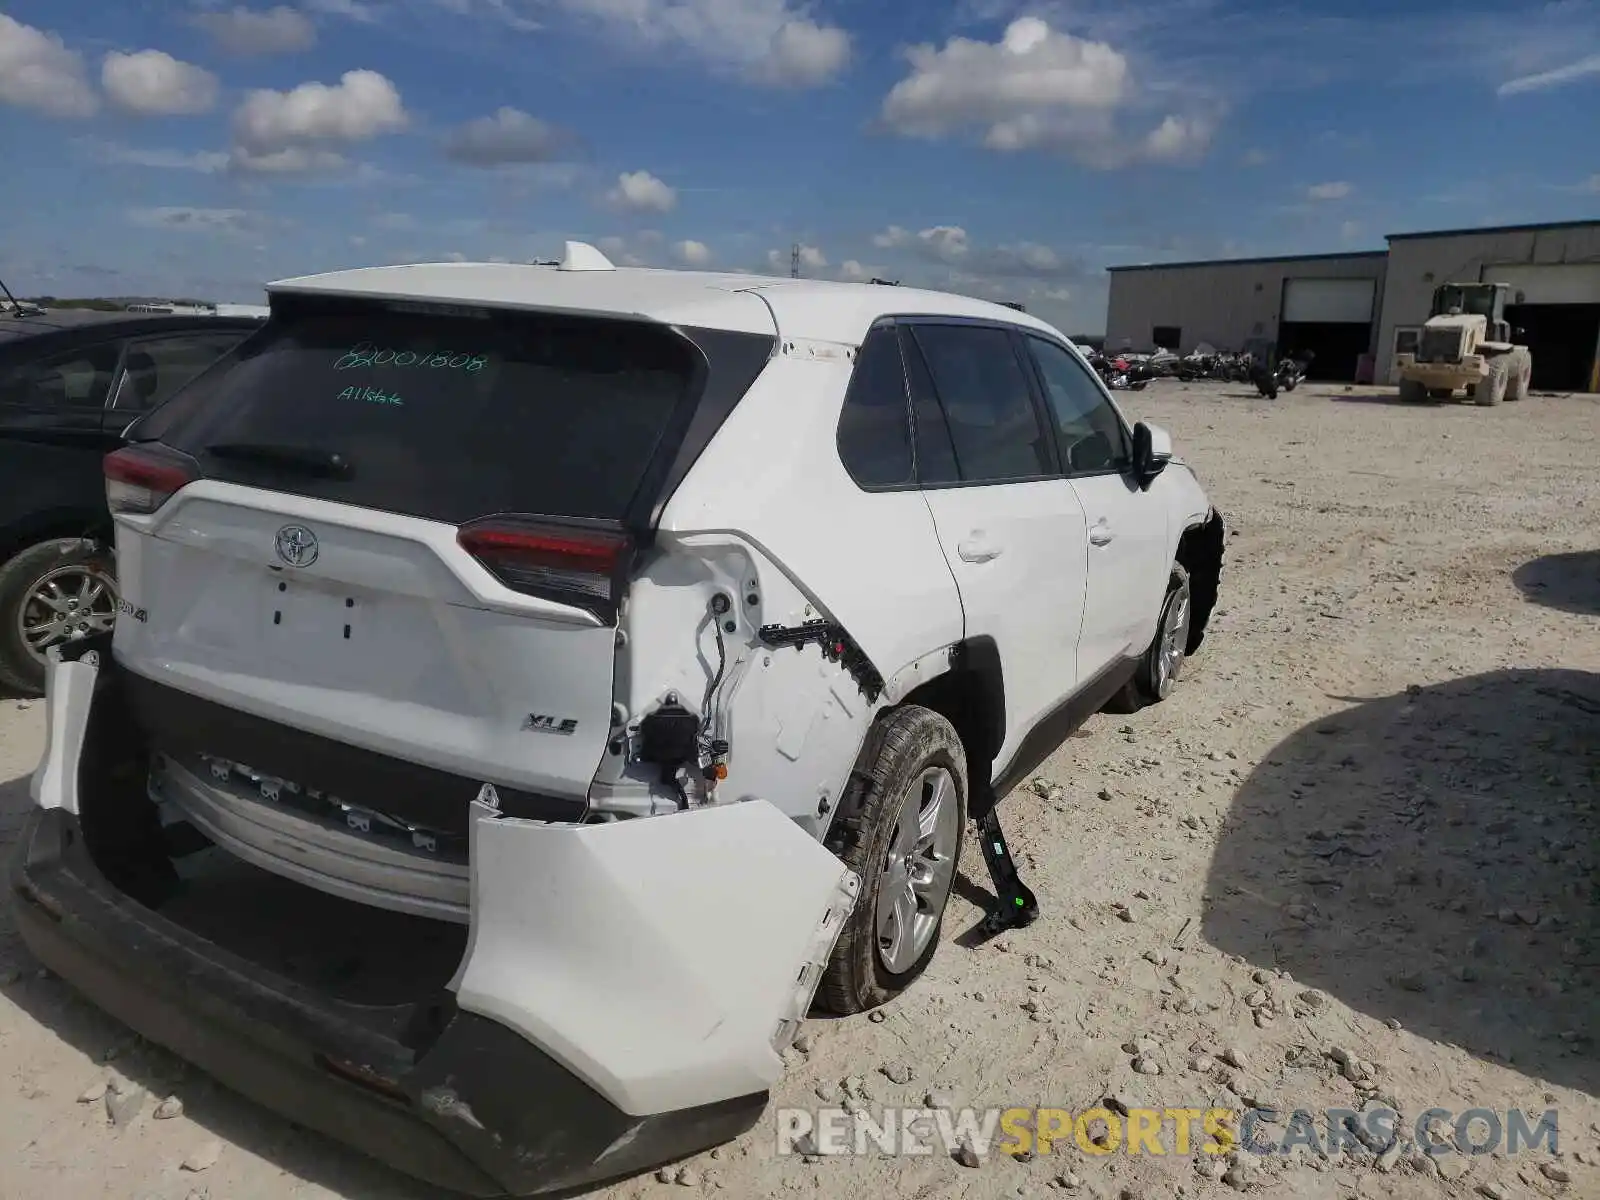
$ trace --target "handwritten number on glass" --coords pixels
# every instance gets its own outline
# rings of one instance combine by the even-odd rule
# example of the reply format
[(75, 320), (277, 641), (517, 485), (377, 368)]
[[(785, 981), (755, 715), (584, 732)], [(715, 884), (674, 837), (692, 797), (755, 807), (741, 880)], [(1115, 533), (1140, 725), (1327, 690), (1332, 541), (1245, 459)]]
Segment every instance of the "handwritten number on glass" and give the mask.
[(334, 362), (333, 369), (337, 371), (365, 367), (387, 366), (461, 370), (470, 373), (479, 373), (487, 364), (487, 356), (447, 352), (430, 353), (381, 347), (371, 342), (360, 342)]

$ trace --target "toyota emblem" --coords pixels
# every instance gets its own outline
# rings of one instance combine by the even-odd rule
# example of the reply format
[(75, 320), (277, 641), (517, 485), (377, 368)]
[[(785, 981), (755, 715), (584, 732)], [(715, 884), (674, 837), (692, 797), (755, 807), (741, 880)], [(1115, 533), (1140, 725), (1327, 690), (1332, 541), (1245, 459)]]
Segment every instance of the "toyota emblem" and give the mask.
[(299, 568), (310, 566), (317, 560), (319, 549), (318, 541), (314, 533), (307, 527), (295, 523), (280, 528), (275, 538), (275, 547), (278, 558), (288, 566)]

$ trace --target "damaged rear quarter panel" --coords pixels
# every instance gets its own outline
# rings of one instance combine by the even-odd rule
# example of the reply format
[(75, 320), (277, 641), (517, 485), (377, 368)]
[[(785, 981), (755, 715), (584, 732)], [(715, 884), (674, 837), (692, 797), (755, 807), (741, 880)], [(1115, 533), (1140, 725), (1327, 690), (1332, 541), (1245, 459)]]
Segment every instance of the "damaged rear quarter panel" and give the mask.
[[(741, 652), (752, 651), (722, 692), (730, 732), (729, 778), (721, 787), (736, 796), (759, 795), (821, 833), (825, 828), (824, 801), (832, 804), (845, 784), (868, 725), (886, 698), (869, 699), (840, 666), (825, 660), (817, 645), (768, 649), (751, 636), (763, 625), (793, 627), (819, 617), (840, 625), (883, 680), (894, 680), (916, 662), (926, 675), (930, 658), (963, 638), (964, 614), (925, 499), (916, 489), (865, 492), (850, 478), (839, 459), (836, 434), (852, 363), (776, 357), (719, 432), (663, 513), (659, 536), (684, 554), (717, 539), (744, 543), (759, 590), (758, 606), (735, 592)], [(714, 646), (708, 666), (695, 675), (701, 690), (715, 669)], [(634, 694), (647, 692), (646, 673), (635, 676)], [(647, 654), (635, 638), (634, 654)], [(650, 603), (636, 588), (637, 603)]]

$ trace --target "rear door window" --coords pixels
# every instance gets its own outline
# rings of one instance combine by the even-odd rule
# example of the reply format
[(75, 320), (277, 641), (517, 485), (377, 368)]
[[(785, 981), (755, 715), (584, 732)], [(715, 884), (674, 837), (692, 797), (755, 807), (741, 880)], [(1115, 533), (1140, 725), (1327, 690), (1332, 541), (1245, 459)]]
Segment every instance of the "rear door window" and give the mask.
[(962, 480), (973, 482), (999, 482), (1042, 477), (1054, 472), (1053, 454), (1044, 436), (1027, 375), (1007, 329), (988, 326), (917, 324), (913, 335), (923, 354), (947, 422)]
[[(493, 514), (516, 513), (616, 520), (623, 517), (695, 384), (701, 357), (689, 342), (666, 328), (639, 322), (458, 309), (442, 314), (353, 304), (289, 310), (135, 427), (134, 438), (164, 442), (195, 456), (210, 477), (453, 523)], [(338, 475), (294, 468), (291, 459), (324, 460), (339, 455), (349, 467)]]
[(53, 353), (14, 369), (0, 381), (0, 403), (22, 407), (45, 408), (102, 408), (106, 402), (122, 350), (122, 342), (110, 341)]

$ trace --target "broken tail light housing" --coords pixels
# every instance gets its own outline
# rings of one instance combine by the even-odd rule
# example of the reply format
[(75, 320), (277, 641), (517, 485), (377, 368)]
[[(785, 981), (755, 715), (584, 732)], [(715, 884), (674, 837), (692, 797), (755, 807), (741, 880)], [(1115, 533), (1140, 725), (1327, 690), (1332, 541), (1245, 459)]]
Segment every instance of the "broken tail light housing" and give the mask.
[(129, 446), (107, 454), (103, 461), (108, 506), (113, 514), (122, 513), (141, 515), (155, 513), (178, 491), (199, 477), (193, 464), (178, 456), (151, 446)]
[(517, 518), (493, 517), (460, 526), (456, 542), (509, 589), (585, 609), (609, 623), (615, 620), (620, 602), (622, 582), (634, 548), (633, 538), (622, 531), (571, 526)]

